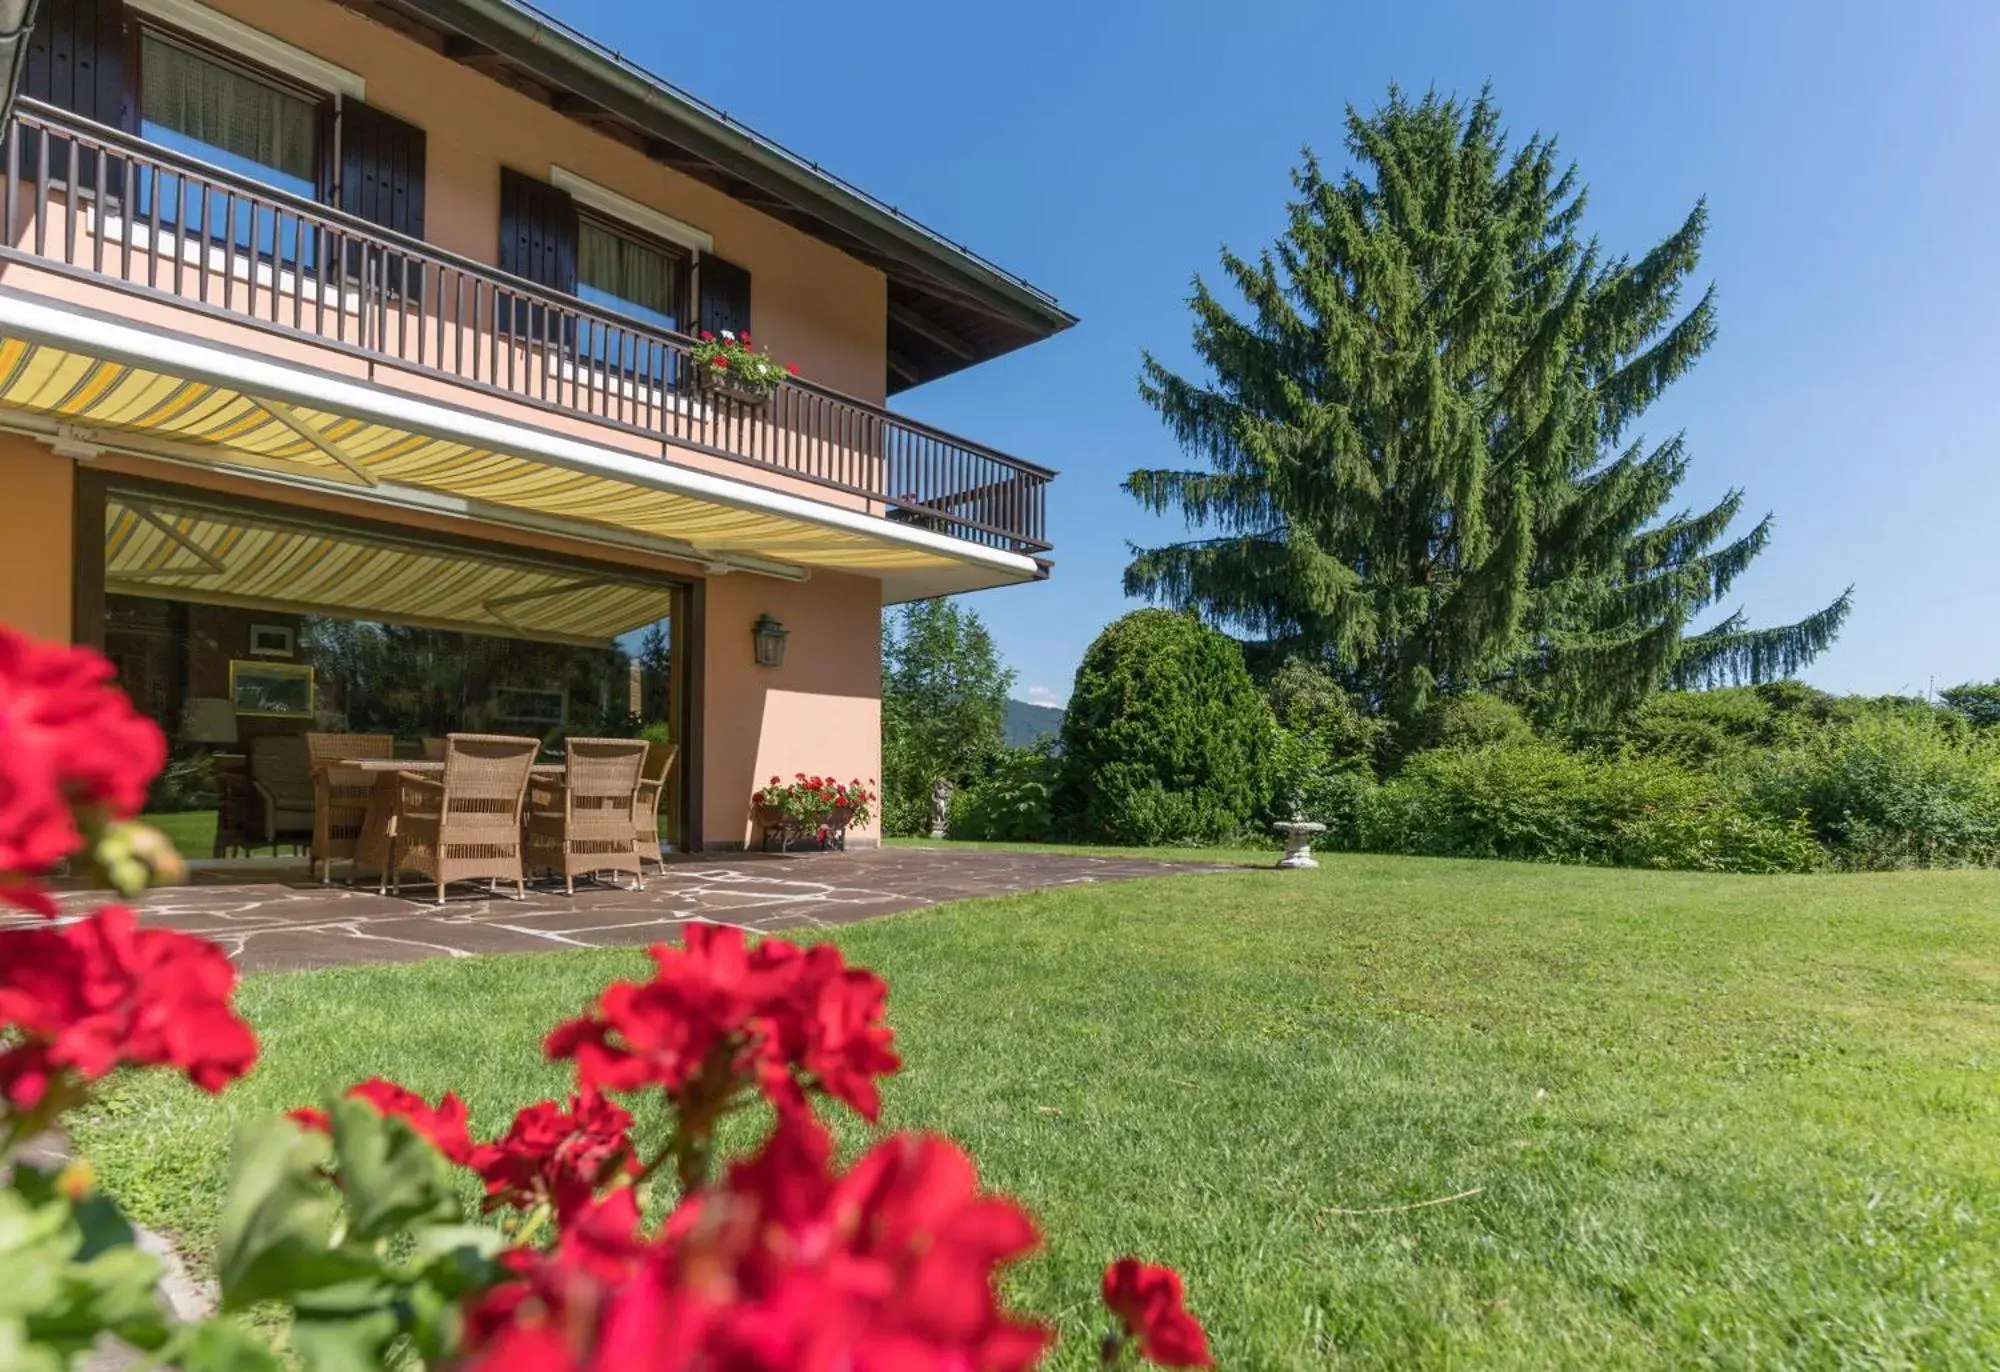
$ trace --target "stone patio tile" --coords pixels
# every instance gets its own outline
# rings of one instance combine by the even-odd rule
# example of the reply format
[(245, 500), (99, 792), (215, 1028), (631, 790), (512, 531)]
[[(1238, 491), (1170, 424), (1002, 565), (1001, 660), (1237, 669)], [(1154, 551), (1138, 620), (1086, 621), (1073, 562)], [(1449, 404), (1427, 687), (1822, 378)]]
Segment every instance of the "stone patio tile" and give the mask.
[[(231, 883), (225, 873), (203, 872), (195, 884), (149, 892), (136, 903), (145, 921), (214, 938), (247, 970), (261, 971), (586, 947), (638, 947), (677, 938), (692, 921), (723, 923), (761, 932), (829, 927), (949, 901), (1093, 882), (1198, 873), (1220, 868), (1132, 859), (900, 848), (840, 854), (739, 854), (684, 857), (649, 877), (644, 892), (587, 883), (573, 896), (547, 886), (531, 887), (525, 899), (497, 897), (471, 884), (454, 887), (442, 907), (413, 885), (401, 896), (376, 894), (372, 886), (322, 886), (290, 876)], [(66, 915), (80, 915), (105, 900), (103, 895), (75, 892), (60, 898)], [(0, 957), (8, 929), (39, 925), (37, 918), (0, 915)]]

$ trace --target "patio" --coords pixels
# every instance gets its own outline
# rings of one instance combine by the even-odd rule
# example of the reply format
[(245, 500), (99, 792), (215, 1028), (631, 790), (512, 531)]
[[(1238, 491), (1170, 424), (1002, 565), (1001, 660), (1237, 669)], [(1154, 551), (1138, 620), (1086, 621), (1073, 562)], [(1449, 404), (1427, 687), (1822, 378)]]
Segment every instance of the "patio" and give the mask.
[[(303, 871), (277, 879), (185, 885), (150, 891), (136, 903), (148, 921), (205, 936), (222, 945), (245, 971), (272, 971), (354, 964), (584, 948), (641, 947), (669, 938), (690, 921), (727, 924), (762, 933), (825, 928), (955, 900), (1076, 884), (1225, 869), (1131, 858), (889, 847), (844, 853), (771, 854), (735, 853), (677, 857), (648, 877), (643, 893), (589, 884), (568, 897), (560, 889), (530, 888), (525, 899), (488, 898), (461, 884), (442, 908), (411, 896), (380, 896), (371, 888), (318, 885)], [(103, 900), (102, 894), (71, 893), (60, 900), (65, 911), (89, 909)], [(40, 922), (32, 916), (0, 916), (0, 931)]]

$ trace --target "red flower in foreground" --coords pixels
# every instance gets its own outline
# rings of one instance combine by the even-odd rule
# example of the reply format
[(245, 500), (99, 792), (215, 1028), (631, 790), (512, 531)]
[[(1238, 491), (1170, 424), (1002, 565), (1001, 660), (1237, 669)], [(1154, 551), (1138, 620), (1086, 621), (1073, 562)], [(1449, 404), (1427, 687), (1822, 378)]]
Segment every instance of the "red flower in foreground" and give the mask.
[[(386, 1117), (402, 1119), (413, 1131), (434, 1145), (452, 1163), (467, 1165), (474, 1151), (468, 1127), (468, 1108), (453, 1092), (445, 1092), (434, 1109), (420, 1095), (379, 1076), (350, 1087), (345, 1096), (369, 1104)], [(299, 1107), (287, 1112), (287, 1117), (311, 1132), (331, 1132), (332, 1122), (328, 1112), (312, 1107)]]
[(518, 1278), (478, 1297), (468, 1314), (466, 1347), (473, 1369), (602, 1372), (636, 1367), (767, 1372), (1016, 1372), (1033, 1366), (1049, 1342), (1044, 1327), (1014, 1318), (1001, 1307), (993, 1285), (999, 1266), (1034, 1249), (1039, 1239), (1027, 1216), (1009, 1200), (979, 1195), (972, 1162), (947, 1140), (901, 1136), (880, 1143), (843, 1176), (831, 1171), (831, 1140), (808, 1116), (786, 1116), (759, 1156), (732, 1169), (723, 1185), (685, 1200), (655, 1242), (634, 1248), (609, 1199), (587, 1217), (595, 1233), (572, 1225), (554, 1253), (510, 1255)]
[(726, 370), (729, 365), (727, 357), (718, 355), (712, 359), (710, 364), (713, 369), (718, 370)]
[(36, 1107), (59, 1075), (72, 1074), (84, 1081), (99, 1079), (118, 1065), (173, 1065), (203, 1089), (213, 1093), (248, 1070), (256, 1055), (255, 1037), (231, 1006), (236, 970), (215, 944), (172, 930), (139, 928), (132, 910), (114, 905), (68, 927), (20, 931), (7, 936), (0, 962), (0, 1029), (12, 1029), (21, 1041), (0, 1053), (0, 1095), (22, 1109)]
[(1214, 1365), (1202, 1326), (1185, 1308), (1182, 1281), (1171, 1267), (1143, 1264), (1135, 1258), (1125, 1257), (1108, 1266), (1103, 1278), (1103, 1299), (1120, 1323), (1125, 1337), (1136, 1341), (1141, 1354), (1150, 1362), (1171, 1367), (1208, 1367)]
[(838, 949), (822, 944), (807, 952), (775, 939), (748, 946), (740, 929), (696, 924), (687, 930), (683, 948), (657, 945), (650, 950), (658, 970), (647, 983), (615, 982), (589, 1014), (555, 1028), (546, 1042), (550, 1058), (575, 1060), (579, 1084), (587, 1090), (626, 1091), (658, 1086), (674, 1098), (683, 1116), (721, 1109), (739, 1086), (755, 1083), (782, 1108), (803, 1108), (807, 1089), (818, 1089), (849, 1104), (872, 1122), (880, 1104), (873, 1078), (898, 1070), (892, 1032), (882, 1021), (887, 986), (871, 972), (847, 968)]
[(552, 1204), (558, 1217), (565, 1220), (587, 1206), (597, 1188), (620, 1173), (636, 1173), (638, 1166), (628, 1134), (633, 1118), (622, 1108), (591, 1090), (572, 1097), (568, 1110), (550, 1100), (520, 1110), (506, 1134), (494, 1142), (473, 1148), (469, 1164), (486, 1182), (486, 1209), (507, 1206), (527, 1210), (545, 1201)]
[(796, 364), (788, 363), (784, 365), (787, 373), (796, 376), (799, 370)]
[(111, 818), (129, 818), (143, 805), (149, 780), (165, 760), (165, 741), (157, 726), (136, 712), (127, 696), (112, 684), (112, 666), (94, 650), (40, 643), (0, 626), (0, 878), (0, 894), (19, 885), (19, 875), (42, 872), (83, 843), (72, 808), (96, 809)]

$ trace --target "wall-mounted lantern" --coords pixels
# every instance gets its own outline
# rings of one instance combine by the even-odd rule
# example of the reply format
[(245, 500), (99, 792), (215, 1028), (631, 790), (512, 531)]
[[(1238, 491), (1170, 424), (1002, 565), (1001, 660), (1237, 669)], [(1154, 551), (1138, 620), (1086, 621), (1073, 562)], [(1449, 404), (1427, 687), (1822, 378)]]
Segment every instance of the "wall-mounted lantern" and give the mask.
[(784, 628), (780, 622), (769, 614), (764, 614), (755, 622), (754, 629), (755, 660), (759, 666), (777, 668), (783, 665), (789, 631)]

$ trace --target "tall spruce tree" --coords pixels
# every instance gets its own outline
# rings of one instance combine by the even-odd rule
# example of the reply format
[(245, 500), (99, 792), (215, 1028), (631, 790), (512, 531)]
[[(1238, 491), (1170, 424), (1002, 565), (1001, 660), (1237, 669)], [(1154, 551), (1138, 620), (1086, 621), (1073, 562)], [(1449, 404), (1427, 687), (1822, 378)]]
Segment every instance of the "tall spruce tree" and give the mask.
[(1744, 497), (1734, 490), (1709, 510), (1664, 513), (1688, 469), (1681, 436), (1653, 446), (1627, 436), (1645, 409), (1701, 356), (1716, 335), (1713, 288), (1679, 311), (1707, 223), (1704, 204), (1643, 257), (1610, 257), (1578, 233), (1587, 197), (1574, 167), (1561, 164), (1554, 139), (1535, 136), (1511, 152), (1492, 99), (1406, 98), (1396, 90), (1372, 117), (1349, 110), (1347, 147), (1359, 171), (1331, 180), (1307, 151), (1284, 235), (1254, 262), (1224, 250), (1222, 268), (1250, 310), (1241, 318), (1195, 279), (1193, 344), (1213, 383), (1189, 381), (1146, 355), (1140, 390), (1205, 470), (1137, 470), (1124, 488), (1155, 513), (1179, 510), (1195, 538), (1135, 554), (1124, 576), (1127, 593), (1190, 609), (1243, 634), (1257, 656), (1320, 659), (1370, 707), (1399, 720), (1421, 714), (1435, 697), (1476, 689), (1502, 690), (1547, 716), (1581, 721), (1618, 713), (1660, 686), (1765, 680), (1797, 672), (1832, 641), (1848, 611), (1848, 594), (1795, 625), (1754, 630), (1739, 612), (1692, 632), (1769, 541), (1771, 517), (1729, 538)]

